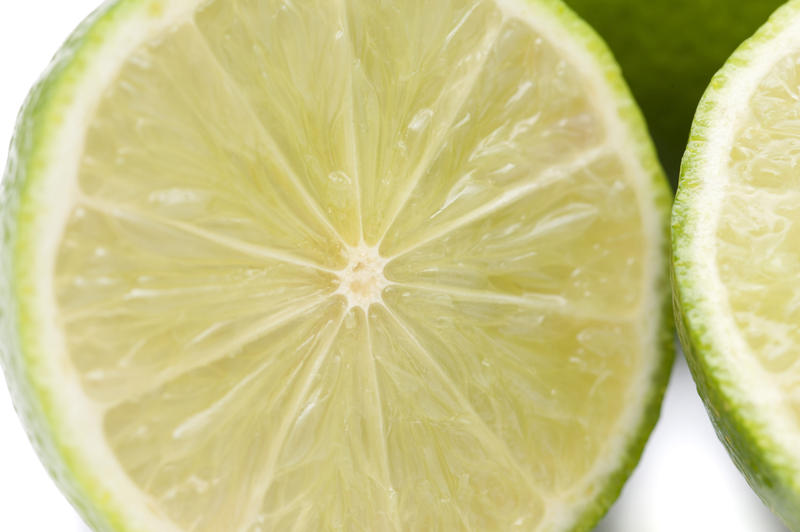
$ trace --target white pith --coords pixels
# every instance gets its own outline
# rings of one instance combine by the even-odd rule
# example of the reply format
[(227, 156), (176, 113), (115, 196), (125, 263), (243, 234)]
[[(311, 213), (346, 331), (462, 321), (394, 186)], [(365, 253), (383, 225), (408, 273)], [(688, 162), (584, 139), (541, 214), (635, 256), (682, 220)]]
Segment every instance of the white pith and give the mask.
[[(36, 289), (37, 307), (43, 311), (42, 352), (59, 355), (36, 362), (48, 368), (43, 374), (54, 384), (38, 383), (54, 392), (56, 404), (69, 405), (58, 412), (62, 417), (53, 421), (63, 442), (69, 442), (73, 433), (83, 441), (92, 441), (96, 445), (80, 449), (80, 457), (119, 501), (124, 501), (125, 517), (132, 529), (179, 531), (175, 527), (148, 510), (151, 505), (120, 467), (105, 441), (102, 426), (102, 408), (87, 399), (80, 386), (78, 376), (63, 349), (64, 342), (55, 311), (57, 307), (51, 280), (61, 233), (69, 213), (76, 201), (78, 159), (82, 151), (82, 137), (74, 132), (85, 130), (103, 90), (113, 79), (122, 60), (136, 48), (185, 18), (201, 3), (195, 0), (181, 0), (163, 5), (163, 11), (154, 17), (149, 9), (152, 4), (144, 1), (113, 31), (106, 34), (108, 39), (87, 64), (87, 72), (75, 87), (69, 110), (49, 147), (53, 150), (48, 159), (57, 162), (39, 185), (43, 193), (36, 195), (41, 208), (35, 222), (42, 237), (36, 250), (37, 279), (47, 280)], [(524, 19), (558, 45), (562, 51), (593, 83), (597, 109), (603, 110), (609, 135), (609, 150), (621, 154), (632, 175), (649, 176), (637, 158), (623, 156), (635, 152), (633, 140), (614, 107), (607, 105), (617, 98), (606, 82), (595, 60), (544, 7), (510, 0), (504, 0), (500, 3), (509, 15)], [(338, 293), (347, 298), (350, 306), (365, 308), (380, 301), (381, 291), (389, 284), (382, 271), (388, 260), (381, 257), (375, 247), (351, 247), (351, 263), (339, 274), (341, 282)], [(615, 458), (598, 466), (588, 478), (600, 482), (618, 467), (619, 460), (640, 422), (641, 412), (635, 407), (627, 412), (607, 455)], [(566, 527), (575, 520), (574, 510), (593, 498), (602, 484), (576, 486), (571, 496), (572, 503), (559, 509), (555, 504), (548, 507), (547, 526)], [(660, 220), (652, 208), (652, 192), (646, 185), (648, 178), (635, 181), (646, 231), (654, 241), (661, 238)], [(637, 405), (645, 401), (658, 360), (651, 358), (638, 383), (633, 403)], [(653, 246), (653, 255), (647, 260), (645, 279), (654, 285), (660, 282), (660, 257)], [(651, 351), (658, 343), (659, 321), (653, 320), (650, 331), (642, 335), (648, 345), (642, 350)], [(648, 301), (653, 307), (639, 310), (643, 316), (660, 316), (660, 300)]]

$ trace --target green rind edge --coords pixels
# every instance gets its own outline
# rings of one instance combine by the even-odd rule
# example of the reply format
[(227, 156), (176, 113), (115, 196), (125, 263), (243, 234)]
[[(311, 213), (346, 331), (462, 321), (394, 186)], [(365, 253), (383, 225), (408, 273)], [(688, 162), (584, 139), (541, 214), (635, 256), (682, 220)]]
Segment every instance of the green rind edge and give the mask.
[(658, 284), (664, 287), (660, 315), (653, 319), (661, 324), (659, 330), (660, 360), (651, 378), (651, 383), (640, 423), (628, 444), (621, 463), (607, 478), (605, 487), (591, 505), (584, 509), (571, 532), (589, 532), (596, 526), (619, 496), (626, 482), (639, 462), (647, 442), (660, 416), (661, 405), (670, 377), (675, 354), (675, 333), (669, 284), (669, 270), (666, 258), (669, 256), (670, 236), (669, 228), (672, 191), (658, 158), (644, 118), (608, 45), (593, 29), (570, 8), (560, 0), (538, 0), (546, 5), (571, 35), (589, 51), (603, 71), (606, 83), (611, 89), (616, 99), (618, 115), (627, 128), (638, 152), (638, 158), (644, 169), (650, 176), (650, 189), (653, 193), (654, 208), (658, 211), (662, 229), (662, 245), (661, 256), (665, 259)]
[[(24, 257), (30, 257), (26, 245), (36, 237), (27, 238), (36, 212), (31, 185), (36, 182), (45, 166), (44, 155), (52, 124), (58, 124), (60, 110), (68, 105), (74, 80), (81, 78), (86, 56), (103, 43), (103, 35), (125, 19), (126, 13), (146, 0), (110, 0), (88, 17), (67, 40), (28, 96), (19, 115), (0, 191), (0, 227), (3, 237), (0, 260), (0, 359), (16, 409), (36, 450), (51, 476), (88, 525), (99, 532), (143, 532), (129, 528), (118, 501), (102, 487), (102, 480), (80, 465), (72, 443), (59, 440), (56, 430), (58, 411), (46, 387), (36, 381), (34, 369), (37, 355), (26, 346), (35, 345), (35, 310), (28, 305), (25, 295), (36, 280), (28, 277)], [(604, 71), (606, 80), (617, 99), (619, 116), (628, 128), (637, 148), (640, 162), (650, 176), (655, 206), (663, 220), (663, 256), (668, 257), (670, 190), (642, 116), (607, 45), (594, 31), (560, 0), (537, 0), (551, 11), (568, 32), (589, 51)], [(581, 514), (571, 532), (589, 532), (618, 498), (625, 482), (639, 461), (645, 445), (658, 419), (674, 356), (670, 296), (666, 289), (660, 320), (660, 357), (640, 423), (628, 445), (622, 463), (608, 476), (602, 492)], [(668, 271), (664, 268), (663, 283), (667, 287)]]
[(36, 311), (25, 296), (33, 292), (37, 280), (30, 277), (26, 263), (31, 257), (29, 242), (36, 241), (31, 222), (37, 215), (35, 193), (32, 189), (46, 166), (45, 152), (53, 127), (61, 121), (60, 111), (69, 105), (76, 80), (80, 78), (86, 66), (85, 58), (93, 50), (102, 46), (104, 34), (125, 18), (130, 2), (123, 0), (111, 0), (104, 3), (81, 23), (57, 52), (50, 64), (28, 95), (18, 116), (0, 191), (0, 229), (3, 239), (0, 251), (0, 360), (15, 408), (31, 441), (48, 473), (88, 525), (98, 532), (142, 532), (126, 526), (120, 509), (110, 493), (103, 490), (101, 478), (82, 467), (73, 443), (61, 441), (57, 432), (58, 408), (45, 385), (37, 381), (34, 369), (38, 354), (28, 346), (37, 346)]
[(800, 0), (792, 0), (774, 12), (768, 21), (749, 39), (742, 43), (713, 78), (700, 102), (693, 122), (688, 145), (681, 164), (681, 175), (672, 215), (672, 251), (671, 270), (674, 309), (679, 338), (698, 390), (719, 438), (728, 451), (734, 463), (763, 502), (792, 530), (800, 531), (800, 494), (797, 465), (781, 452), (778, 445), (770, 435), (761, 413), (749, 402), (724, 362), (725, 355), (714, 341), (702, 307), (707, 304), (692, 269), (691, 244), (698, 221), (693, 214), (704, 207), (693, 203), (694, 190), (701, 186), (703, 179), (703, 157), (708, 140), (714, 133), (713, 111), (726, 102), (719, 100), (720, 92), (740, 70), (747, 68), (757, 50), (766, 45), (800, 14)]

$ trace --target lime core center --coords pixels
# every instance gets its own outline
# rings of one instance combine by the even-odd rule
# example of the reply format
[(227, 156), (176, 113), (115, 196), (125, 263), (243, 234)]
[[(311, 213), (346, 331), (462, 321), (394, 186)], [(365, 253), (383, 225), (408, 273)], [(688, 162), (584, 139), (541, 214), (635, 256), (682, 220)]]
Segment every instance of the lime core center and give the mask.
[(340, 274), (340, 284), (337, 293), (344, 295), (348, 300), (350, 307), (360, 307), (366, 310), (372, 303), (380, 303), (382, 299), (382, 291), (389, 283), (384, 274), (384, 270), (387, 260), (380, 256), (377, 248), (362, 244), (350, 248), (350, 260), (347, 267)]

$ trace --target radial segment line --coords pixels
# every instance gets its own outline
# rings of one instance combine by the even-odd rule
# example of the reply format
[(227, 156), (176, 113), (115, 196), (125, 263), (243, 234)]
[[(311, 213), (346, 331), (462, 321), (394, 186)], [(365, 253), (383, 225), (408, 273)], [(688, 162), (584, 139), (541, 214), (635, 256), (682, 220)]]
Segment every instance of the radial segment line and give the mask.
[(469, 301), (513, 305), (519, 307), (578, 318), (578, 319), (608, 322), (633, 321), (639, 314), (639, 309), (621, 314), (612, 315), (608, 313), (594, 312), (589, 309), (580, 308), (564, 297), (559, 295), (528, 294), (521, 296), (506, 294), (484, 290), (479, 290), (448, 285), (439, 285), (431, 283), (397, 282), (390, 282), (390, 284), (401, 288), (410, 289), (451, 296), (463, 300)]
[[(191, 359), (191, 363), (184, 365), (179, 368), (172, 367), (165, 371), (149, 382), (146, 388), (137, 392), (134, 397), (126, 397), (106, 405), (106, 410), (111, 410), (127, 402), (138, 399), (153, 391), (161, 388), (171, 381), (195, 370), (209, 365), (225, 357), (236, 353), (245, 346), (262, 338), (284, 325), (301, 316), (310, 312), (321, 305), (327, 298), (318, 296), (306, 304), (293, 309), (287, 309), (276, 314), (270, 315), (249, 327), (235, 338), (216, 348), (206, 356), (201, 358), (197, 357)], [(262, 371), (268, 363), (259, 367), (256, 372)], [(138, 343), (132, 349), (140, 348)]]
[[(224, 78), (228, 80), (228, 85), (232, 87), (241, 103), (247, 108), (255, 119), (254, 122), (263, 136), (268, 149), (274, 157), (274, 161), (286, 175), (302, 198), (305, 204), (325, 227), (337, 238), (342, 245), (346, 245), (340, 233), (334, 226), (317, 201), (313, 198), (300, 178), (292, 167), (283, 151), (279, 146), (256, 110), (256, 106), (234, 77), (223, 64), (221, 60), (214, 51), (208, 38), (193, 18), (192, 26), (199, 36), (204, 49), (210, 57), (212, 61)], [(242, 14), (242, 20), (248, 20), (247, 16)]]
[(262, 481), (252, 490), (252, 496), (243, 513), (244, 519), (242, 524), (247, 525), (256, 521), (264, 497), (267, 493), (275, 480), (277, 463), (280, 453), (290, 434), (292, 425), (297, 418), (304, 400), (307, 396), (313, 382), (325, 362), (338, 335), (348, 310), (342, 310), (332, 332), (326, 340), (316, 356), (311, 367), (308, 371), (292, 404), (286, 410), (269, 448)]
[(146, 213), (130, 207), (117, 205), (106, 201), (82, 195), (78, 199), (79, 204), (93, 210), (113, 217), (141, 223), (148, 222), (178, 230), (235, 251), (257, 258), (269, 259), (302, 267), (310, 268), (338, 275), (338, 271), (283, 251), (258, 244), (251, 244), (235, 238), (203, 229), (188, 223), (170, 219), (153, 213)]
[(355, 91), (354, 74), (355, 52), (347, 14), (347, 0), (339, 0), (338, 5), (342, 28), (350, 58), (350, 66), (347, 77), (349, 86), (350, 102), (346, 105), (349, 117), (346, 121), (347, 153), (355, 185), (359, 243), (364, 241), (363, 221), (359, 153), (356, 131), (357, 131), (355, 113), (356, 96)]
[(269, 359), (252, 372), (237, 383), (220, 398), (216, 400), (206, 408), (194, 414), (185, 420), (173, 430), (172, 437), (176, 440), (195, 435), (201, 430), (207, 427), (213, 418), (223, 410), (238, 394), (243, 389), (261, 375), (274, 361)]
[(612, 153), (606, 146), (600, 145), (585, 151), (570, 162), (549, 167), (533, 178), (525, 181), (504, 192), (494, 199), (456, 218), (449, 223), (440, 227), (421, 239), (402, 248), (393, 255), (390, 260), (397, 258), (451, 233), (471, 223), (487, 216), (533, 193), (543, 190), (550, 186), (568, 178), (581, 169)]
[[(426, 148), (418, 164), (411, 173), (407, 185), (399, 194), (398, 201), (391, 204), (386, 224), (378, 241), (379, 246), (406, 205), (423, 176), (428, 172), (438, 156), (444, 149), (446, 145), (446, 139), (478, 81), (487, 64), (490, 53), (499, 38), (504, 23), (502, 20), (493, 30), (487, 33), (474, 54), (482, 54), (481, 58), (470, 73), (465, 76), (451, 77), (446, 84), (446, 88), (460, 82), (465, 85), (457, 97), (450, 113), (443, 118), (444, 125), (434, 132), (434, 137), (426, 144)], [(452, 99), (445, 88), (435, 102), (435, 106), (440, 108), (444, 105), (442, 101)], [(457, 27), (458, 29), (480, 4), (476, 4), (463, 16)]]
[(541, 496), (527, 469), (522, 466), (513, 454), (506, 441), (501, 438), (490, 428), (486, 422), (476, 411), (466, 396), (444, 369), (401, 318), (387, 305), (382, 306), (390, 316), (408, 337), (433, 370), (457, 400), (462, 409), (476, 421), (481, 430), (482, 439), (490, 448), (504, 456), (510, 466), (517, 470), (531, 493), (537, 497)]
[[(380, 389), (378, 378), (368, 312), (365, 312), (366, 357), (368, 358), (370, 366), (370, 380), (374, 391), (377, 414), (378, 433), (381, 439), (381, 467), (386, 487), (394, 491), (391, 473), (387, 437), (385, 430), (382, 396)], [(398, 531), (402, 528), (400, 523), (395, 499), (388, 497), (391, 520)]]
[[(178, 93), (184, 98), (189, 98), (190, 96), (184, 88), (184, 84), (174, 78), (170, 71), (167, 75)], [(224, 156), (224, 152), (218, 149), (217, 142), (212, 138), (207, 135), (208, 131), (200, 132), (205, 138), (208, 145), (215, 149), (220, 157)], [(317, 233), (316, 229), (312, 227), (305, 221), (300, 219), (296, 213), (290, 213), (294, 222), (300, 224), (305, 228), (311, 232)], [(213, 126), (213, 123), (209, 122), (207, 116), (201, 110), (193, 109), (194, 115), (198, 120), (209, 126)], [(264, 184), (253, 178), (255, 189), (262, 194), (267, 195), (264, 189)], [(259, 120), (253, 122), (259, 130), (266, 136), (263, 125)], [(242, 104), (249, 108), (249, 102), (240, 94), (239, 99)], [(218, 60), (209, 49), (208, 54), (210, 57), (211, 61), (218, 64)], [(233, 84), (228, 73), (223, 71), (223, 77), (227, 79)], [(288, 170), (284, 169), (290, 179), (295, 179)], [(313, 212), (314, 204), (308, 204), (309, 200), (304, 199)], [(201, 38), (201, 46), (207, 47), (207, 43)], [(195, 32), (197, 30), (196, 24), (194, 25)], [(312, 213), (318, 217), (317, 212)], [(238, 86), (234, 90), (239, 91)], [(323, 225), (325, 220), (321, 219)], [(293, 183), (296, 188), (297, 183)], [(330, 226), (328, 229), (334, 230)], [(259, 208), (264, 209), (260, 205)]]

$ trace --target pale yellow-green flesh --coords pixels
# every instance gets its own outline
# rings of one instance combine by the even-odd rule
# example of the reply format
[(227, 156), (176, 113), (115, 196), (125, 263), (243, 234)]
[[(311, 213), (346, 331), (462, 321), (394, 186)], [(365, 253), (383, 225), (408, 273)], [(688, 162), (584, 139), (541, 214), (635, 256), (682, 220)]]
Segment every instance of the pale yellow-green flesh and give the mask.
[(739, 123), (730, 153), (729, 174), (717, 237), (717, 261), (720, 277), (725, 287), (736, 324), (771, 384), (787, 402), (794, 416), (791, 422), (800, 426), (800, 374), (798, 346), (800, 342), (800, 293), (795, 289), (800, 268), (800, 175), (797, 171), (797, 162), (800, 158), (800, 101), (797, 90), (800, 85), (800, 54), (794, 53), (779, 61), (761, 82), (748, 103), (748, 111)]
[[(64, 232), (55, 269), (59, 310), (71, 361), (79, 371), (86, 395), (104, 411), (104, 428), (110, 447), (133, 482), (152, 498), (153, 509), (187, 531), (350, 530), (529, 530), (553, 527), (560, 513), (591, 494), (612, 440), (641, 378), (654, 324), (640, 309), (652, 297), (644, 269), (649, 250), (634, 180), (613, 147), (584, 75), (527, 23), (503, 14), (495, 3), (463, 0), (331, 1), (217, 0), (205, 5), (188, 21), (128, 58), (89, 126), (78, 179), (79, 195)], [(382, 299), (365, 310), (336, 293), (351, 249), (362, 241), (389, 259)]]

